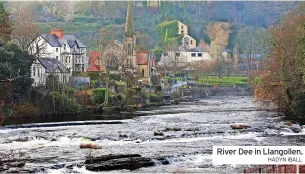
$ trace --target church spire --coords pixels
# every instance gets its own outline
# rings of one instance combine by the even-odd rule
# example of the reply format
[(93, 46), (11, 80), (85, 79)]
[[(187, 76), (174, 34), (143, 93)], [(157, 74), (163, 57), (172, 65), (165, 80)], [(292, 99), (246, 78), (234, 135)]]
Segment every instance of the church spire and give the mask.
[(127, 13), (126, 22), (124, 33), (125, 37), (133, 37), (134, 33), (133, 19), (132, 12), (132, 6), (130, 1), (128, 1)]

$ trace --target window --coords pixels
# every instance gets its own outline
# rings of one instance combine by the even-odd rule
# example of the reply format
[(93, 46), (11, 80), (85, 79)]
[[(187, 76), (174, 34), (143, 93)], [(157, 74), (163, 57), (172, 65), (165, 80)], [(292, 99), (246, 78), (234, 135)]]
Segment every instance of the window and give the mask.
[(176, 56), (179, 57), (180, 55), (180, 53), (176, 53)]
[(56, 56), (56, 59), (59, 60), (59, 56)]
[(142, 77), (144, 77), (144, 69), (142, 69)]
[(34, 65), (33, 70), (33, 75), (35, 78), (36, 74), (36, 67)]
[(196, 53), (191, 53), (192, 58), (193, 57), (196, 57)]
[(198, 53), (198, 57), (202, 57), (202, 53)]
[(37, 69), (38, 75), (39, 78), (41, 76), (41, 72), (39, 68)]
[(166, 52), (162, 54), (164, 55), (162, 56), (168, 56), (168, 53)]
[(66, 56), (66, 63), (68, 63), (69, 59), (68, 61), (68, 56)]
[(181, 25), (181, 29), (183, 29), (183, 25)]
[(191, 40), (190, 42), (191, 46), (193, 44), (193, 40)]
[(132, 49), (131, 44), (128, 44), (127, 47), (127, 55), (132, 55)]
[(81, 49), (81, 53), (83, 53), (83, 49)]
[(58, 48), (56, 48), (56, 52), (58, 52)]
[(64, 44), (64, 50), (66, 50), (66, 44)]

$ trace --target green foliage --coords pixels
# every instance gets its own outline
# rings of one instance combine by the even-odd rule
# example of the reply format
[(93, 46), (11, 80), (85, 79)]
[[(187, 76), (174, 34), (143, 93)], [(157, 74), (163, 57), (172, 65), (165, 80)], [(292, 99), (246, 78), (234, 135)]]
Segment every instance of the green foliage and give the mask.
[(105, 100), (106, 88), (96, 88), (98, 89), (94, 89), (93, 92), (93, 100), (95, 104), (103, 104)]
[(31, 66), (35, 58), (34, 56), (29, 54), (28, 52), (21, 49), (20, 47), (13, 43), (9, 42), (5, 45), (0, 46), (0, 77), (4, 80), (9, 80), (9, 79), (13, 80), (13, 90), (14, 94), (18, 95), (23, 96), (28, 92), (31, 86), (33, 81), (31, 78)]
[(65, 23), (59, 22), (55, 22), (53, 23), (37, 23), (37, 25), (42, 32), (47, 33), (52, 29), (55, 28), (61, 28), (65, 31), (63, 32), (76, 32), (83, 31), (81, 32), (88, 31), (98, 31), (100, 28), (102, 26), (96, 23), (87, 23), (77, 22)]
[(92, 85), (90, 86), (95, 86), (98, 82), (98, 80), (91, 80), (90, 84)]
[(141, 89), (143, 88), (139, 87), (130, 87), (132, 88), (129, 88), (133, 90), (137, 93), (141, 92)]
[(10, 40), (11, 34), (13, 29), (12, 26), (13, 25), (10, 17), (10, 14), (4, 9), (3, 2), (0, 2), (0, 29), (1, 33), (0, 34), (0, 38), (2, 38), (5, 42), (6, 40), (6, 42)]
[(158, 96), (157, 94), (149, 93), (148, 96), (149, 94), (149, 99), (151, 103), (162, 102), (163, 101), (162, 97)]
[(160, 61), (164, 50), (161, 48), (156, 48), (151, 50), (150, 51), (154, 54), (155, 54), (157, 62), (158, 61)]
[(296, 115), (300, 116), (304, 116), (305, 112), (305, 93), (299, 93), (296, 98), (294, 102), (293, 102), (294, 104), (293, 106), (295, 113), (296, 111)]
[[(85, 15), (81, 15), (83, 16), (77, 16), (73, 17), (73, 21), (72, 19), (73, 22), (82, 23), (94, 23), (99, 22), (100, 18), (94, 17), (88, 17)], [(86, 10), (85, 8), (84, 10)]]
[(118, 81), (121, 80), (121, 76), (117, 74), (109, 74), (109, 79), (112, 80)]
[[(60, 93), (56, 91), (54, 92), (52, 92), (51, 95), (50, 99), (54, 100), (52, 101), (53, 105), (53, 110), (54, 108), (56, 112), (63, 113), (77, 113), (81, 112), (83, 108), (75, 101), (75, 99), (68, 97), (66, 93)], [(46, 111), (45, 109), (44, 112)]]
[(179, 37), (178, 32), (179, 30), (178, 25), (178, 21), (176, 20), (172, 21), (165, 21), (157, 26), (157, 31), (160, 39), (159, 40), (164, 42), (166, 43), (174, 41)]
[(218, 86), (218, 85), (223, 86), (230, 87), (234, 85), (237, 86), (244, 86), (244, 87), (248, 86), (248, 77), (240, 76), (230, 76), (229, 78), (225, 77), (221, 78), (220, 80), (220, 84), (218, 84), (218, 77), (214, 76), (210, 76), (206, 77), (202, 77), (196, 82), (203, 85)]

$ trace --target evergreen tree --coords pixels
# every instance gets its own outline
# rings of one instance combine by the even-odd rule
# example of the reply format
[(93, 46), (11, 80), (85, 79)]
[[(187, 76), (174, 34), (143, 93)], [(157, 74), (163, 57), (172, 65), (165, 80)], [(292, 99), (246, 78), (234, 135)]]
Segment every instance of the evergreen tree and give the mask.
[(9, 16), (9, 13), (4, 9), (3, 2), (0, 2), (0, 36), (5, 42), (9, 40), (10, 40), (11, 35), (13, 28), (12, 29), (12, 24), (11, 20)]

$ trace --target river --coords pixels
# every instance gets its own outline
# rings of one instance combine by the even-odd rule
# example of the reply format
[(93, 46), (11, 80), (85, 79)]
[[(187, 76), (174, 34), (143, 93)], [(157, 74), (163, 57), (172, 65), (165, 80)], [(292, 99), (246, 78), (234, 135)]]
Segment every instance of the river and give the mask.
[[(83, 122), (81, 125), (61, 126), (42, 126), (45, 124), (39, 124), (39, 127), (24, 128), (8, 128), (4, 127), (0, 128), (0, 152), (6, 153), (19, 150), (23, 151), (27, 157), (40, 160), (37, 160), (26, 164), (25, 168), (47, 168), (46, 172), (59, 173), (70, 172), (91, 173), (83, 167), (52, 169), (48, 168), (55, 164), (71, 164), (83, 161), (85, 157), (90, 154), (96, 156), (106, 154), (128, 154), (135, 153), (140, 154), (145, 157), (166, 157), (170, 162), (169, 166), (160, 164), (152, 167), (143, 168), (133, 171), (141, 173), (162, 172), (183, 172), (218, 173), (236, 173), (242, 172), (244, 166), (222, 165), (218, 166), (214, 166), (211, 158), (212, 150), (212, 146), (217, 145), (294, 145), (303, 145), (305, 140), (305, 132), (295, 133), (283, 130), (282, 127), (287, 127), (281, 117), (274, 112), (262, 108), (260, 104), (253, 101), (252, 97), (213, 97), (201, 100), (195, 103), (188, 103), (161, 107), (148, 111), (137, 111), (138, 114), (145, 115), (122, 120), (123, 124), (103, 124), (99, 123), (95, 124)], [(103, 147), (101, 149), (90, 150), (78, 148), (83, 137), (92, 139), (97, 144)], [(233, 123), (247, 123), (252, 127), (246, 130), (232, 130), (229, 126)], [(172, 131), (164, 132), (164, 136), (154, 136), (154, 132), (165, 129), (166, 128), (181, 128), (183, 131)], [(127, 172), (125, 170), (116, 172)]]

